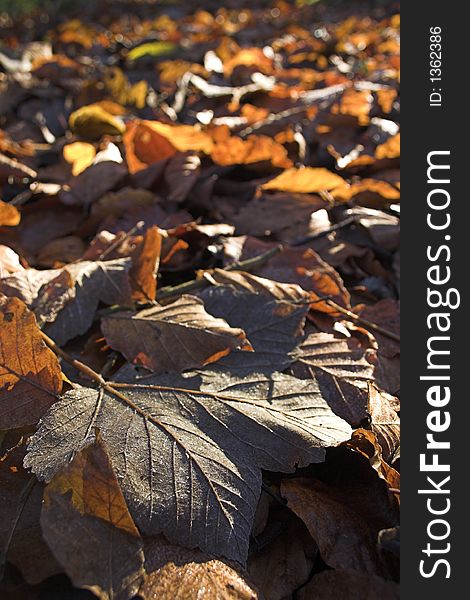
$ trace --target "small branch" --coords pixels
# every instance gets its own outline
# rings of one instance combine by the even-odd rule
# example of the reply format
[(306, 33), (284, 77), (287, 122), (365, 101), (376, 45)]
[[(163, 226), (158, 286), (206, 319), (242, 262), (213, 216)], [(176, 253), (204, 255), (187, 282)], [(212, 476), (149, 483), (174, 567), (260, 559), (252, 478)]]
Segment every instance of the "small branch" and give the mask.
[(324, 230), (317, 233), (306, 236), (291, 243), (291, 246), (300, 246), (306, 243), (320, 239), (330, 234), (331, 233), (346, 227), (356, 222), (357, 216), (353, 215), (348, 217)]
[[(194, 290), (206, 287), (209, 283), (205, 278), (192, 280), (175, 286), (166, 286), (157, 291), (157, 300), (159, 300), (173, 296), (188, 293)], [(232, 263), (223, 269), (228, 271), (235, 270), (239, 270), (248, 271), (252, 270), (268, 261), (272, 257), (282, 251), (282, 244), (275, 247), (262, 254), (246, 260)], [(204, 272), (211, 273), (210, 269)]]
[(245, 137), (262, 128), (273, 123), (307, 111), (309, 107), (317, 102), (330, 99), (346, 89), (347, 84), (336, 84), (322, 89), (303, 92), (300, 97), (300, 100), (303, 104), (299, 106), (295, 106), (278, 113), (272, 113), (265, 118), (240, 131), (239, 134), (241, 137)]
[(144, 221), (139, 221), (136, 225), (126, 232), (117, 235), (115, 240), (99, 255), (98, 260), (101, 261), (107, 256), (120, 246), (123, 242), (133, 235), (138, 231), (144, 227)]
[(127, 404), (134, 408), (135, 406), (129, 398), (117, 390), (111, 385), (98, 373), (80, 361), (73, 358), (66, 352), (59, 347), (54, 340), (41, 331), (41, 335), (46, 345), (65, 361), (75, 368), (91, 380), (96, 382), (103, 389), (122, 400)]
[(368, 328), (373, 330), (396, 342), (400, 343), (400, 336), (366, 319), (341, 306), (329, 298), (327, 297), (322, 298), (322, 295), (316, 294), (330, 306), (339, 312), (347, 316), (351, 319), (362, 324)]

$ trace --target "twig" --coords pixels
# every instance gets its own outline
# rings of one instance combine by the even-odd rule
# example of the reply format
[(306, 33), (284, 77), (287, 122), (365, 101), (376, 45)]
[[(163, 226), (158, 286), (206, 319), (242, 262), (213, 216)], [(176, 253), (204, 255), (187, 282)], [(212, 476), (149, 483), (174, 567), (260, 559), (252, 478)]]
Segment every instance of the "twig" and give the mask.
[(319, 293), (318, 296), (333, 308), (339, 312), (346, 315), (351, 319), (364, 325), (368, 328), (373, 330), (399, 343), (400, 341), (400, 337), (394, 333), (372, 322), (341, 306), (329, 298), (327, 297), (322, 297)]
[[(183, 294), (205, 287), (210, 283), (204, 278), (192, 280), (175, 286), (166, 286), (157, 291), (157, 300), (159, 300), (173, 296)], [(263, 264), (276, 254), (282, 251), (282, 244), (275, 247), (262, 254), (246, 260), (232, 263), (223, 269), (227, 271), (238, 270), (249, 271)], [(204, 272), (210, 273), (211, 269)]]
[(136, 225), (126, 232), (120, 235), (117, 235), (115, 240), (99, 255), (98, 260), (100, 261), (102, 260), (117, 248), (127, 239), (142, 228), (145, 224), (144, 221), (139, 221)]
[(291, 242), (291, 246), (300, 246), (306, 243), (320, 239), (328, 235), (333, 232), (346, 227), (356, 222), (358, 216), (354, 215), (348, 217), (324, 230), (304, 237), (293, 242)]
[(317, 90), (307, 91), (302, 94), (299, 100), (303, 103), (302, 105), (293, 107), (277, 113), (272, 113), (265, 118), (240, 131), (239, 134), (242, 137), (249, 135), (255, 131), (270, 124), (300, 113), (306, 112), (311, 105), (319, 101), (326, 100), (345, 90), (348, 85), (344, 84), (338, 84)]

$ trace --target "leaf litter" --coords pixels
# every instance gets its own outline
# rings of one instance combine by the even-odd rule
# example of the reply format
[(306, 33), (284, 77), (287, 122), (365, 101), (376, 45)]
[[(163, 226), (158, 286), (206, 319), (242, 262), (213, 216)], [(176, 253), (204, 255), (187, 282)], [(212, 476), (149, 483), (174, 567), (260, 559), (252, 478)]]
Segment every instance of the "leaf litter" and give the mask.
[(181, 3), (100, 3), (71, 5), (46, 18), (40, 7), (30, 14), (28, 33), (14, 14), (2, 16), (0, 58), (0, 494), (2, 499), (0, 537), (1, 593), (18, 598), (60, 593), (103, 598), (218, 599), (397, 598), (399, 530), (399, 197), (399, 8), (393, 1), (378, 4), (293, 1), (251, 4), (203, 2), (199, 8)]

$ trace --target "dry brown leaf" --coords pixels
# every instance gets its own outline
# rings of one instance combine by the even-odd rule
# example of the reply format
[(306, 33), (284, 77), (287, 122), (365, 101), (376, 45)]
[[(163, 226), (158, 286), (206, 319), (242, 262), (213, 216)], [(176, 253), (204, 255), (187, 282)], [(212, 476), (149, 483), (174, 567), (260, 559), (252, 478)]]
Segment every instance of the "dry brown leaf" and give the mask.
[(398, 584), (373, 575), (362, 575), (356, 572), (339, 569), (327, 570), (315, 575), (309, 584), (300, 590), (297, 596), (297, 600), (355, 600), (359, 598), (362, 600), (399, 600), (400, 596)]
[(143, 578), (143, 544), (138, 531), (131, 517), (106, 451), (99, 437), (95, 442), (79, 452), (70, 464), (54, 477), (46, 488), (41, 516), (41, 526), (48, 545), (75, 585), (89, 589), (102, 600), (128, 600), (136, 593)]
[(360, 481), (350, 484), (342, 480), (339, 472), (336, 483), (326, 483), (316, 478), (306, 478), (284, 479), (281, 486), (281, 495), (287, 499), (289, 508), (303, 520), (319, 549), (322, 558), (330, 567), (348, 569), (370, 575), (384, 575), (384, 571), (377, 548), (377, 535), (379, 530), (394, 525), (392, 514), (381, 514), (382, 505), (389, 502), (386, 484), (375, 475), (380, 491), (370, 488)]
[[(352, 435), (351, 440), (344, 442), (342, 445), (360, 454), (368, 460), (372, 468), (376, 470), (379, 476), (385, 480), (390, 488), (400, 490), (400, 474), (394, 468), (390, 466), (383, 460), (381, 447), (374, 432), (360, 428), (355, 430)], [(399, 503), (399, 494), (396, 499)]]
[(42, 267), (56, 268), (75, 261), (79, 260), (82, 256), (86, 248), (85, 244), (81, 238), (77, 236), (68, 236), (56, 239), (44, 245), (37, 255), (37, 264)]
[(152, 302), (156, 299), (157, 275), (160, 262), (162, 246), (162, 237), (157, 226), (152, 226), (146, 231), (142, 241), (139, 246), (135, 249), (133, 257), (133, 264), (130, 270), (129, 275), (132, 291), (132, 298), (137, 302)]
[(397, 399), (380, 390), (375, 386), (371, 384), (369, 386), (368, 411), (371, 418), (371, 427), (377, 438), (378, 443), (381, 445), (384, 461), (391, 462), (400, 443), (400, 419), (394, 407), (397, 407)]
[(271, 600), (283, 600), (290, 597), (294, 592), (308, 581), (316, 556), (316, 547), (302, 523), (293, 520), (287, 527), (285, 531), (259, 552), (255, 553), (248, 561), (248, 572), (265, 598)]
[(393, 108), (393, 104), (397, 96), (397, 90), (391, 88), (389, 89), (381, 89), (376, 91), (377, 102), (381, 109), (385, 113), (390, 113)]
[(369, 392), (369, 383), (373, 379), (374, 365), (367, 359), (370, 352), (363, 350), (355, 338), (341, 339), (329, 333), (320, 332), (311, 334), (305, 339), (295, 352), (297, 360), (292, 366), (292, 371), (296, 376), (306, 378), (310, 377), (316, 379), (324, 396), (332, 410), (352, 425), (357, 427), (367, 416), (367, 403)]
[(34, 476), (23, 468), (23, 461), (28, 440), (27, 436), (22, 436), (13, 448), (9, 449), (4, 456), (0, 456), (0, 565), (6, 559), (20, 569), (21, 573), (28, 583), (34, 585), (55, 574), (61, 572), (61, 568), (55, 559), (44, 540), (39, 521), (43, 497), (44, 484), (38, 482)]
[(252, 351), (251, 345), (247, 339), (243, 330), (230, 327), (226, 321), (214, 317), (205, 311), (203, 303), (195, 297), (183, 295), (173, 303), (164, 307), (159, 306), (141, 311), (135, 314), (121, 313), (102, 319), (102, 330), (110, 346), (124, 354), (128, 360), (159, 373), (167, 371), (177, 371), (209, 364), (220, 359), (236, 349)]
[(311, 248), (304, 249), (300, 248), (286, 248), (282, 253), (273, 257), (268, 264), (255, 271), (262, 277), (285, 283), (299, 284), (301, 288), (311, 293), (312, 305), (313, 310), (332, 315), (338, 315), (337, 311), (326, 302), (321, 301), (320, 297), (329, 297), (338, 304), (347, 308), (350, 303), (350, 296), (341, 278), (335, 269), (321, 259), (319, 255)]
[[(363, 318), (391, 332), (396, 335), (400, 336), (400, 305), (398, 301), (391, 299), (383, 299), (373, 305), (360, 305), (355, 307), (354, 311)], [(400, 346), (398, 342), (376, 331), (373, 331), (379, 345), (378, 352), (388, 358), (392, 358), (400, 354)]]
[(16, 298), (0, 297), (0, 402), (0, 429), (18, 428), (27, 425), (34, 425), (57, 398), (62, 389), (62, 373), (57, 357), (44, 343), (34, 317), (23, 302)]
[(195, 126), (185, 125), (171, 125), (157, 121), (150, 121), (141, 121), (141, 123), (149, 128), (154, 132), (165, 138), (177, 151), (185, 152), (186, 151), (200, 151), (210, 155), (213, 145), (212, 137)]
[(190, 550), (180, 547), (170, 545), (163, 537), (151, 539), (145, 546), (146, 566), (147, 575), (139, 591), (139, 596), (146, 600), (188, 600), (199, 596), (203, 590), (204, 600), (262, 600), (256, 590), (247, 580), (246, 576), (239, 567), (215, 559), (197, 550)]

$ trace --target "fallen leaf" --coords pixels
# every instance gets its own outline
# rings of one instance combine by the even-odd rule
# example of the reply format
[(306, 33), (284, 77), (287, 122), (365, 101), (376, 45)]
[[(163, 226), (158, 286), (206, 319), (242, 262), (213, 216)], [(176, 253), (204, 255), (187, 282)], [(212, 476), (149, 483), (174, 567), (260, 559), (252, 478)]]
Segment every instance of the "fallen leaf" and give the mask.
[(15, 226), (19, 224), (21, 219), (21, 215), (17, 208), (13, 204), (6, 203), (0, 200), (0, 226)]
[[(400, 335), (400, 306), (398, 301), (391, 299), (383, 299), (371, 306), (361, 305), (355, 308), (355, 312), (363, 318), (398, 336)], [(373, 331), (379, 345), (378, 352), (388, 358), (392, 358), (400, 354), (400, 346), (398, 342), (393, 340), (377, 331)]]
[(387, 159), (392, 159), (400, 157), (400, 135), (399, 133), (396, 135), (391, 137), (385, 142), (376, 147), (375, 156), (378, 160)]
[(177, 45), (171, 42), (161, 41), (152, 41), (137, 46), (128, 52), (127, 57), (128, 61), (135, 61), (146, 56), (156, 57), (163, 56), (170, 54), (177, 49)]
[(157, 227), (154, 226), (147, 229), (140, 245), (135, 249), (133, 257), (133, 264), (129, 273), (133, 299), (138, 302), (145, 302), (154, 301), (156, 297), (157, 279), (157, 275), (160, 262), (162, 245), (162, 237)]
[(356, 598), (361, 598), (361, 600), (398, 600), (400, 596), (398, 584), (385, 580), (380, 577), (373, 575), (362, 575), (356, 572), (341, 569), (327, 570), (315, 575), (309, 583), (298, 592), (298, 600), (352, 600)]
[(400, 192), (396, 187), (385, 181), (381, 181), (377, 179), (371, 179), (363, 178), (359, 183), (354, 183), (348, 188), (341, 188), (337, 191), (333, 191), (334, 198), (344, 201), (351, 201), (361, 206), (368, 206), (374, 208), (385, 208), (389, 206), (393, 203), (397, 203), (400, 198)]
[(315, 545), (302, 524), (296, 520), (288, 525), (285, 531), (265, 548), (249, 559), (247, 567), (251, 577), (265, 598), (272, 600), (283, 600), (287, 598), (308, 581), (313, 566), (315, 555)]
[(91, 324), (100, 301), (108, 305), (119, 304), (126, 306), (132, 306), (131, 290), (129, 280), (130, 259), (118, 259), (107, 261), (84, 261), (68, 265), (64, 268), (42, 271), (27, 269), (3, 279), (0, 282), (0, 292), (8, 296), (13, 296), (21, 299), (33, 309), (38, 320), (44, 327), (45, 332), (59, 344), (63, 344), (74, 337), (87, 331)]
[(242, 48), (229, 59), (225, 61), (223, 67), (224, 73), (228, 78), (232, 74), (235, 68), (239, 66), (255, 66), (259, 70), (267, 74), (271, 74), (273, 66), (272, 63), (272, 59), (265, 54), (261, 48), (255, 47), (250, 48)]
[(73, 143), (65, 145), (63, 149), (63, 154), (64, 158), (72, 167), (72, 173), (74, 176), (78, 175), (92, 164), (96, 154), (95, 147), (91, 144), (84, 142), (73, 142)]
[(230, 285), (239, 290), (264, 295), (276, 300), (303, 303), (308, 302), (310, 295), (299, 286), (294, 284), (286, 284), (260, 277), (247, 272), (232, 270), (225, 270), (216, 268), (209, 273), (204, 274), (207, 280), (218, 285)]
[(57, 357), (44, 343), (32, 312), (17, 298), (0, 297), (0, 318), (1, 322), (0, 333), (0, 429), (10, 429), (36, 424), (46, 411), (56, 400), (62, 388), (62, 373)]
[(318, 168), (306, 167), (301, 169), (295, 168), (287, 169), (282, 173), (261, 186), (263, 190), (275, 190), (296, 193), (312, 193), (324, 191), (330, 191), (336, 188), (340, 188), (346, 185), (343, 178), (324, 168)]
[(371, 418), (371, 427), (382, 449), (384, 461), (390, 462), (400, 444), (400, 419), (392, 403), (395, 399), (391, 396), (381, 391), (376, 386), (369, 384), (368, 412)]
[(80, 260), (85, 251), (86, 246), (81, 238), (77, 236), (67, 236), (62, 238), (58, 238), (44, 245), (37, 255), (37, 264), (42, 267), (57, 267)]
[(59, 195), (62, 201), (66, 204), (80, 206), (88, 206), (102, 197), (107, 192), (113, 189), (116, 185), (122, 181), (127, 174), (125, 167), (120, 163), (113, 161), (103, 161), (105, 162), (94, 163), (83, 171), (76, 177), (72, 179), (69, 189), (63, 189)]
[(116, 136), (124, 134), (125, 126), (122, 121), (99, 106), (95, 105), (81, 107), (71, 114), (69, 118), (69, 123), (71, 130), (81, 137), (91, 140), (97, 140), (106, 135)]
[(326, 564), (333, 568), (346, 569), (369, 575), (384, 575), (376, 544), (376, 534), (373, 527), (367, 521), (366, 516), (359, 513), (351, 501), (346, 499), (347, 489), (333, 487), (312, 479), (299, 478), (290, 480), (284, 479), (281, 486), (281, 495), (288, 500), (288, 505), (304, 522), (313, 538), (318, 545), (320, 553)]
[(204, 590), (204, 600), (262, 600), (256, 590), (247, 580), (247, 576), (235, 565), (231, 565), (216, 559), (197, 550), (191, 550), (171, 545), (161, 537), (153, 538), (145, 545), (146, 567), (147, 574), (144, 582), (139, 591), (139, 596), (146, 600), (183, 600), (191, 598)]
[(143, 542), (129, 512), (105, 448), (98, 437), (92, 444), (81, 450), (61, 472), (55, 475), (45, 489), (41, 520), (43, 534), (54, 555), (76, 586), (87, 588), (102, 600), (126, 600), (136, 593), (142, 580), (144, 571)]
[(179, 371), (208, 364), (218, 360), (236, 349), (252, 351), (251, 345), (247, 339), (243, 330), (230, 327), (226, 322), (207, 313), (201, 300), (190, 295), (183, 295), (173, 303), (163, 307), (159, 306), (134, 313), (120, 313), (104, 318), (101, 327), (109, 345), (123, 354), (133, 363), (144, 366), (157, 373), (168, 371)]
[(128, 165), (130, 173), (135, 173), (144, 169), (151, 164), (164, 160), (176, 153), (176, 149), (168, 139), (150, 127), (145, 122), (131, 121), (127, 125), (123, 140), (126, 151), (126, 161)]
[(299, 305), (289, 301), (272, 299), (268, 293), (260, 294), (234, 290), (232, 286), (221, 285), (216, 287), (207, 289), (200, 293), (207, 311), (215, 316), (226, 320), (230, 326), (240, 328), (244, 331), (254, 350), (254, 353), (247, 353), (236, 350), (209, 367), (209, 370), (219, 370), (232, 372), (278, 370), (285, 368), (294, 360), (290, 354), (300, 342), (308, 306), (305, 302)]
[(224, 138), (216, 140), (213, 149), (211, 153), (211, 157), (215, 163), (223, 166), (228, 165), (246, 165), (264, 161), (269, 161), (275, 167), (284, 168), (288, 168), (292, 166), (292, 162), (288, 157), (288, 153), (285, 147), (268, 136), (258, 135), (252, 135), (244, 139), (234, 136), (228, 136)]
[(28, 448), (25, 464), (41, 479), (49, 480), (66, 465), (72, 452), (77, 452), (93, 440), (95, 427), (99, 428), (131, 513), (140, 531), (147, 536), (162, 533), (171, 541), (189, 547), (195, 547), (242, 562), (246, 560), (249, 537), (261, 488), (261, 469), (288, 472), (297, 467), (324, 460), (325, 448), (350, 438), (350, 427), (330, 411), (314, 384), (283, 375), (264, 376), (259, 374), (241, 379), (222, 377), (222, 381), (199, 382), (199, 378), (186, 379), (176, 376), (148, 379), (144, 385), (119, 384), (120, 396), (87, 388), (78, 388), (67, 392), (42, 421)]
[(374, 365), (367, 360), (367, 351), (363, 350), (354, 338), (346, 339), (340, 339), (329, 333), (312, 333), (305, 339), (295, 352), (296, 362), (291, 366), (292, 373), (299, 377), (310, 377), (315, 378), (319, 385), (323, 395), (334, 412), (353, 426), (358, 426), (368, 415), (369, 382), (373, 380)]
[(273, 257), (267, 264), (256, 270), (257, 275), (286, 283), (298, 284), (303, 289), (310, 292), (313, 310), (332, 315), (338, 315), (337, 311), (321, 299), (326, 297), (331, 299), (339, 305), (347, 308), (350, 303), (350, 296), (338, 272), (321, 258), (312, 248), (291, 248), (287, 247), (279, 254)]
[(190, 151), (200, 151), (210, 155), (213, 147), (213, 142), (212, 137), (195, 126), (183, 125), (171, 125), (157, 121), (144, 120), (139, 123), (145, 126), (153, 132), (158, 134), (167, 140), (175, 150), (183, 152)]
[[(376, 470), (379, 476), (385, 480), (390, 488), (394, 490), (400, 490), (400, 474), (394, 468), (390, 466), (383, 460), (382, 453), (382, 449), (378, 442), (375, 434), (371, 431), (363, 429), (357, 429), (353, 432), (352, 439), (342, 444), (351, 450), (360, 454), (368, 460), (372, 468)], [(399, 491), (396, 497), (398, 504), (400, 501)]]
[(60, 565), (56, 561), (43, 538), (39, 520), (42, 505), (44, 484), (37, 481), (35, 476), (25, 470), (22, 465), (26, 449), (27, 437), (22, 437), (15, 446), (8, 451), (5, 455), (0, 457), (0, 569), (6, 559), (20, 569), (27, 582), (34, 585), (61, 571)]
[[(243, 206), (234, 217), (232, 221), (236, 227), (238, 235), (266, 236), (273, 235), (281, 241), (285, 241), (286, 234), (289, 238), (289, 231), (297, 225), (302, 226), (308, 234), (308, 225), (312, 214), (326, 206), (327, 202), (317, 195), (277, 192), (279, 193), (265, 193), (255, 198)], [(286, 219), (286, 214), (289, 214), (289, 220)]]

